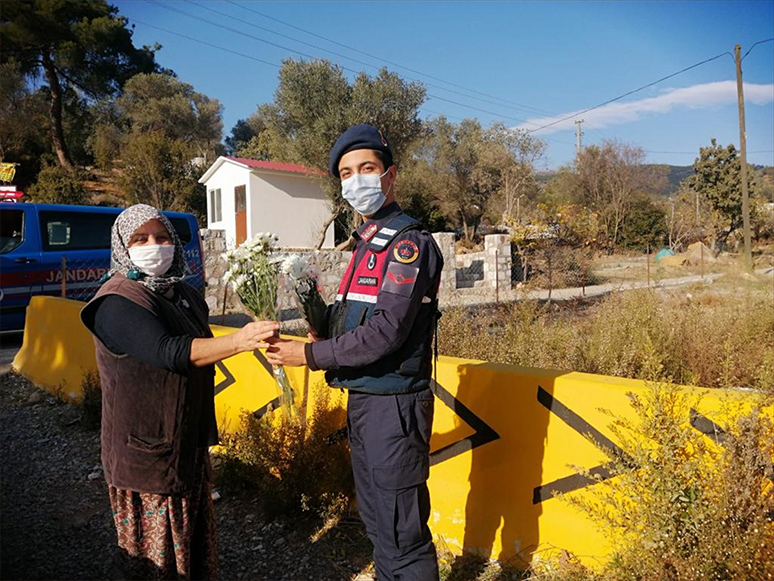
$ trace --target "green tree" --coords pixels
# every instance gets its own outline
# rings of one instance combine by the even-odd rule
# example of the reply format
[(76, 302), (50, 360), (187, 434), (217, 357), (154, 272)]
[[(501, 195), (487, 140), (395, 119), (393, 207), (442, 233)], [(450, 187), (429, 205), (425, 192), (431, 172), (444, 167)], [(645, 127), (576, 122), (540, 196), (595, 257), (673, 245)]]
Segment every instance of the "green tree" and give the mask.
[[(259, 106), (257, 112), (246, 121), (257, 135), (235, 153), (240, 156), (298, 163), (327, 172), (330, 149), (340, 134), (350, 125), (358, 123), (370, 123), (382, 129), (389, 140), (394, 153), (395, 162), (402, 171), (404, 162), (411, 161), (407, 153), (422, 131), (422, 124), (418, 116), (419, 108), (426, 96), (424, 87), (419, 83), (407, 83), (400, 76), (383, 69), (373, 78), (361, 72), (351, 85), (344, 76), (342, 68), (327, 61), (303, 61), (285, 60), (280, 70), (279, 83), (272, 103)], [(327, 178), (324, 185), (332, 206), (332, 213), (322, 232), (336, 219), (340, 231), (349, 233), (352, 213), (340, 194), (340, 184), (337, 179)]]
[(265, 128), (263, 122), (257, 119), (247, 119), (239, 119), (232, 129), (230, 135), (225, 138), (225, 146), (226, 154), (231, 156), (238, 155), (240, 150), (245, 149), (253, 139), (258, 137)]
[(147, 203), (164, 210), (190, 211), (202, 218), (206, 213), (205, 194), (197, 179), (207, 164), (218, 152), (222, 129), (222, 108), (218, 101), (195, 91), (192, 86), (166, 73), (141, 73), (128, 80), (120, 97), (114, 100), (103, 100), (92, 108), (96, 119), (89, 143), (97, 164), (106, 169), (115, 164), (120, 172), (120, 187), (131, 201)]
[(620, 245), (626, 248), (645, 251), (659, 248), (668, 240), (667, 222), (664, 208), (650, 196), (643, 194), (637, 194), (632, 198), (626, 220), (621, 229)]
[(0, 63), (0, 161), (19, 163), (14, 181), (24, 190), (34, 180), (40, 169), (41, 162), (47, 150), (48, 138), (44, 129), (46, 122), (46, 105), (44, 95), (40, 92), (31, 92), (17, 63)]
[(116, 104), (119, 117), (128, 126), (130, 134), (140, 135), (152, 132), (158, 133), (172, 141), (178, 141), (190, 147), (191, 154), (203, 158), (205, 164), (213, 158), (218, 144), (222, 136), (222, 107), (218, 101), (195, 91), (191, 85), (183, 82), (171, 75), (159, 73), (137, 74), (127, 81), (122, 94), (118, 99)]
[(117, 16), (118, 9), (101, 0), (29, 0), (25, 1), (4, 2), (0, 19), (0, 43), (3, 48), (0, 61), (18, 63), (23, 73), (33, 79), (44, 78), (48, 86), (50, 135), (53, 149), (61, 166), (68, 168), (73, 165), (67, 142), (63, 111), (67, 108), (67, 90), (80, 93), (92, 100), (118, 92), (125, 81), (137, 73), (155, 70), (154, 52), (159, 47), (136, 49), (132, 42), (132, 32), (126, 27), (127, 19)]
[(503, 189), (509, 172), (516, 171), (517, 162), (506, 146), (507, 141), (503, 139), (502, 126), (484, 129), (476, 119), (466, 119), (457, 125), (441, 117), (429, 122), (429, 130), (417, 155), (426, 163), (430, 173), (435, 196), (441, 209), (452, 223), (461, 224), (464, 237), (468, 242), (472, 240), (481, 221), (492, 209), (492, 204)]
[(56, 165), (50, 165), (43, 168), (38, 175), (38, 181), (29, 188), (28, 194), (33, 201), (38, 203), (69, 204), (83, 205), (89, 203), (89, 196), (83, 185), (84, 177), (79, 170), (66, 168)]
[(395, 187), (397, 200), (406, 213), (422, 222), (430, 231), (435, 232), (448, 230), (449, 222), (445, 214), (441, 209), (435, 192), (434, 175), (424, 160), (412, 160), (412, 163), (403, 163), (399, 172)]
[(623, 226), (626, 222), (633, 202), (637, 194), (657, 191), (662, 188), (666, 177), (664, 168), (660, 166), (647, 166), (643, 164), (645, 157), (644, 151), (640, 147), (613, 141), (604, 141), (601, 146), (592, 145), (580, 152), (576, 160), (576, 194), (574, 202), (595, 212), (601, 219), (600, 241), (609, 251), (613, 251), (620, 241)]
[(487, 132), (494, 146), (490, 148), (492, 159), (489, 161), (499, 167), (499, 196), (493, 201), (500, 211), (499, 219), (503, 225), (512, 225), (520, 222), (527, 204), (534, 204), (539, 191), (535, 173), (535, 162), (545, 154), (546, 143), (525, 131), (511, 128), (499, 122), (491, 126)]
[(197, 211), (201, 218), (202, 210), (202, 202), (205, 198), (196, 181), (198, 167), (191, 164), (190, 149), (180, 140), (171, 140), (159, 130), (134, 136), (127, 143), (122, 153), (122, 172), (121, 185), (132, 203), (145, 203), (164, 210), (179, 211)]
[[(725, 147), (716, 143), (716, 138), (712, 138), (710, 147), (701, 147), (700, 152), (693, 165), (695, 173), (685, 180), (686, 185), (704, 199), (711, 209), (715, 231), (714, 238), (715, 251), (720, 251), (726, 247), (729, 236), (743, 225), (741, 183), (741, 160), (733, 143)], [(755, 192), (754, 171), (748, 171), (748, 190), (752, 198)]]

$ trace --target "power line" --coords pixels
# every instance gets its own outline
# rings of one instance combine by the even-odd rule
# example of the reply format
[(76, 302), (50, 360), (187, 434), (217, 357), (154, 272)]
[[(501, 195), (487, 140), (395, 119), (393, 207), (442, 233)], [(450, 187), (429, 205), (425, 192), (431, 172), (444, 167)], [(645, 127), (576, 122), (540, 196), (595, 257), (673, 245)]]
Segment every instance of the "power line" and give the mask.
[(774, 41), (774, 38), (770, 38), (765, 40), (764, 40), (754, 43), (741, 59), (742, 60), (747, 57), (753, 49), (754, 48), (758, 45)]
[[(184, 15), (188, 17), (205, 23), (266, 44), (315, 60), (320, 60), (317, 56), (270, 41), (264, 39), (229, 26), (221, 24), (161, 3), (150, 0), (144, 0), (150, 4), (158, 6), (172, 12)], [(426, 93), (429, 98), (433, 98), (480, 112), (482, 112), (518, 123), (525, 123), (524, 119), (514, 117), (486, 110), (481, 108), (451, 100), (434, 94)], [(340, 65), (339, 66), (345, 71), (355, 74), (359, 74), (359, 71)]]
[[(204, 41), (199, 38), (193, 37), (142, 21), (131, 16), (128, 20), (148, 27), (210, 47), (243, 57), (258, 62), (269, 65), (275, 68), (281, 68), (281, 65), (264, 60), (247, 54)], [(518, 121), (512, 118), (464, 104), (433, 95), (428, 94), (428, 97), (444, 101), (454, 104), (493, 115), (498, 118), (503, 118)], [(565, 145), (569, 143), (551, 138), (542, 138), (546, 140)], [(454, 116), (443, 114), (447, 117), (454, 117)]]
[[(280, 69), (281, 65), (268, 61), (231, 49), (208, 42), (196, 37), (193, 37), (155, 25), (153, 25), (133, 17), (126, 17), (129, 21), (197, 43), (251, 60)], [(659, 80), (602, 104), (556, 122), (557, 123), (575, 116), (597, 108), (653, 85), (681, 73), (716, 59), (728, 53), (721, 53), (721, 54), (691, 66)], [(428, 94), (428, 97), (434, 98), (464, 107), (479, 111), (498, 117), (509, 119), (514, 119), (509, 117), (461, 103), (433, 95)], [(661, 151), (642, 150), (646, 153), (686, 155), (697, 155), (697, 152)], [(425, 108), (419, 108), (428, 113), (454, 118), (461, 119), (462, 118), (429, 110)], [(545, 140), (566, 145), (572, 145), (570, 143), (550, 138), (544, 137)], [(759, 150), (750, 152), (754, 154), (770, 153), (774, 153), (774, 150)], [(768, 40), (756, 43), (751, 49), (758, 44), (768, 42)], [(316, 57), (309, 55), (303, 55), (308, 57), (316, 60)], [(357, 73), (356, 71), (342, 67), (345, 70)], [(549, 125), (528, 132), (532, 133)], [(214, 23), (209, 23), (214, 25), (221, 26)], [(283, 47), (287, 50), (296, 51)]]
[(253, 60), (279, 69), (282, 66), (253, 56), (220, 46), (204, 41), (200, 39), (176, 32), (154, 25), (142, 21), (133, 17), (127, 17), (127, 20), (145, 26), (195, 42), (214, 48)]
[(492, 98), (517, 107), (543, 114), (550, 113), (537, 108), (507, 100), (500, 97), (472, 89), (463, 86), (423, 72), (369, 53), (297, 26), (251, 8), (245, 6), (241, 3), (230, 0), (225, 0), (230, 4), (237, 6), (242, 9), (256, 14), (289, 27), (363, 55), (368, 57), (414, 73), (449, 85), (466, 91), (487, 97)]
[(528, 132), (533, 133), (586, 113), (614, 102), (641, 91), (645, 89), (697, 67), (715, 60), (725, 55), (729, 55), (732, 59), (733, 57), (729, 51), (720, 54), (690, 66), (633, 90), (597, 105), (575, 113), (537, 128)]
[[(172, 12), (178, 13), (208, 24), (272, 46), (277, 47), (314, 60), (320, 60), (314, 55), (260, 38), (256, 36), (223, 24), (218, 23), (160, 3), (149, 0), (144, 0), (150, 4), (158, 6)], [(428, 98), (440, 100), (486, 114), (492, 115), (497, 118), (508, 120), (517, 123), (525, 123), (524, 119), (514, 117), (456, 101), (430, 93), (426, 93)], [(344, 66), (339, 64), (342, 70), (355, 74), (359, 74), (359, 71)]]
[[(335, 51), (330, 50), (314, 44), (306, 42), (295, 37), (283, 34), (251, 22), (250, 23), (192, 0), (184, 0), (188, 3), (213, 13), (267, 32), (303, 45), (319, 50), (373, 69), (378, 69), (382, 66), (372, 64)], [(506, 105), (487, 99), (476, 97), (416, 78), (405, 76), (407, 80), (420, 82), (427, 86), (458, 95), (480, 101), (497, 106), (533, 114), (535, 114), (531, 111), (524, 111), (524, 107), (518, 107)], [(168, 8), (171, 10), (194, 17), (193, 15), (183, 12), (178, 9)], [(536, 125), (525, 120), (521, 122)], [(165, 7), (163, 4), (158, 5)]]

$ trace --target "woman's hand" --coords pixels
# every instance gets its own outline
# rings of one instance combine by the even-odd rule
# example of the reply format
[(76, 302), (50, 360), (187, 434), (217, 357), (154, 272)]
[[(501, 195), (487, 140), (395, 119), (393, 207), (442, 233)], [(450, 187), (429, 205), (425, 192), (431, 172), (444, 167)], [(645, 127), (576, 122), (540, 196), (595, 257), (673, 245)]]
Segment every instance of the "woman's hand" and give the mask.
[(212, 364), (242, 352), (265, 348), (269, 346), (266, 340), (275, 336), (279, 329), (279, 323), (272, 321), (259, 321), (249, 323), (234, 333), (217, 337), (207, 338), (195, 338), (191, 345), (190, 362), (196, 367), (201, 367)]
[(249, 323), (231, 335), (235, 353), (240, 353), (246, 351), (251, 351), (268, 347), (267, 339), (274, 337), (279, 329), (279, 323), (272, 321), (257, 321)]

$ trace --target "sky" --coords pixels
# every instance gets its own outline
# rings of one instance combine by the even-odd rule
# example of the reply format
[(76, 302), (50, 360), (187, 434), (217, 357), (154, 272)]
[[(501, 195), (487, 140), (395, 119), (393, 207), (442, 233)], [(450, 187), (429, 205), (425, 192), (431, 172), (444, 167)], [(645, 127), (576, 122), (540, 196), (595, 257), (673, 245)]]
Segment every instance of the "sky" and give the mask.
[(538, 163), (538, 170), (552, 170), (572, 161), (576, 151), (576, 120), (581, 120), (582, 147), (613, 140), (643, 148), (647, 162), (689, 166), (711, 139), (740, 146), (734, 45), (742, 45), (748, 162), (774, 166), (774, 0), (730, 1), (440, 1), (363, 1), (117, 0), (112, 2), (134, 27), (135, 46), (161, 44), (156, 61), (175, 71), (180, 79), (223, 105), (224, 134), (263, 104), (272, 102), (277, 85), (279, 67), (284, 59), (325, 59), (341, 65), (350, 81), (361, 71), (373, 76), (381, 67), (425, 84), (428, 96), (420, 111), (422, 119), (443, 115), (455, 123), (475, 116), (485, 127), (498, 120), (547, 141), (546, 155)]

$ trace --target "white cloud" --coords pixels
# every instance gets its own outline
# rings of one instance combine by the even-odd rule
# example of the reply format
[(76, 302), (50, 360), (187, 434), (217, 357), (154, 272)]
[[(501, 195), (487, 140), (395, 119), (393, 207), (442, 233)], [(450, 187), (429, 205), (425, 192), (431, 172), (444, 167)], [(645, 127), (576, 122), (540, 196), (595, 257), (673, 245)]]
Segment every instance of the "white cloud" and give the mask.
[[(675, 89), (668, 89), (661, 95), (634, 101), (612, 103), (580, 115), (580, 110), (551, 117), (531, 118), (517, 127), (521, 129), (532, 130), (538, 127), (549, 124), (566, 117), (570, 118), (539, 131), (538, 135), (545, 135), (559, 131), (575, 130), (574, 120), (582, 116), (587, 128), (597, 129), (634, 122), (647, 115), (665, 114), (679, 108), (696, 109), (709, 109), (737, 103), (736, 81), (722, 81)], [(757, 105), (763, 105), (774, 102), (774, 84), (765, 85), (744, 83), (745, 102)]]

